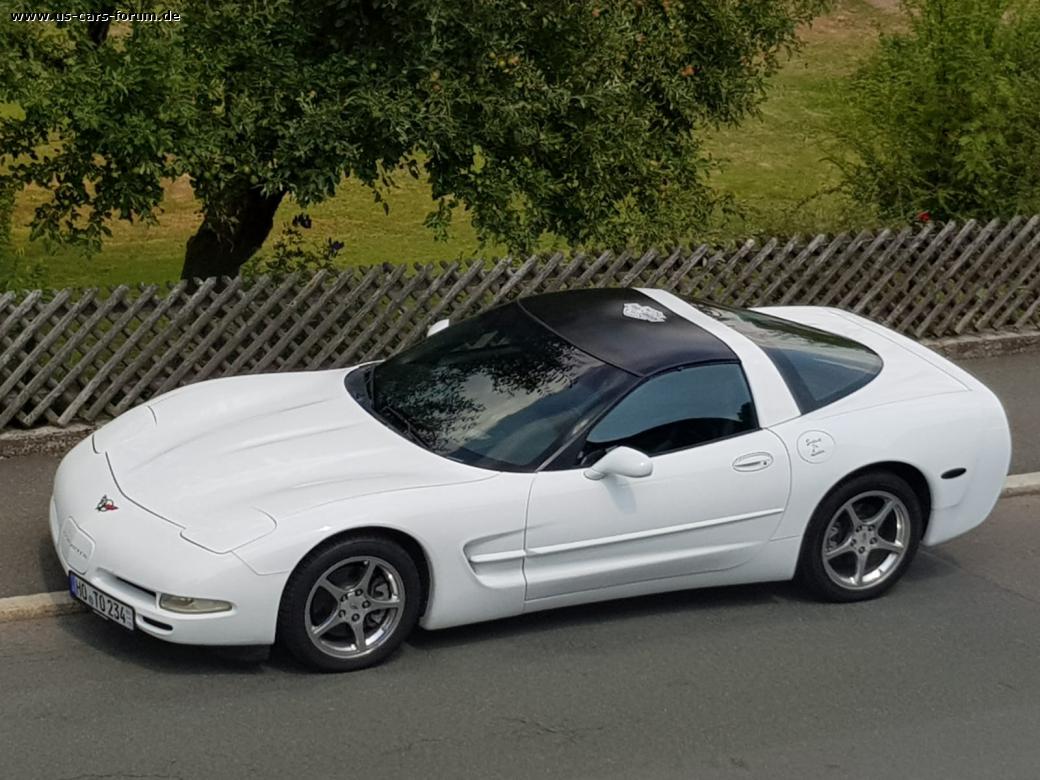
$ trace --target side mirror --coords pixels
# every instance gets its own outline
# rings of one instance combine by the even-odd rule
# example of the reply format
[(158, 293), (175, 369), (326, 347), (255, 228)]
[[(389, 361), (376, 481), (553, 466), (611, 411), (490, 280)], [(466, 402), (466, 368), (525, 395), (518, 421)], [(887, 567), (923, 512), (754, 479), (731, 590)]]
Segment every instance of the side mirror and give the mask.
[(588, 479), (599, 480), (611, 475), (639, 478), (649, 476), (653, 470), (653, 464), (647, 455), (633, 448), (621, 446), (611, 450), (583, 472)]
[(450, 319), (441, 319), (432, 324), (427, 330), (426, 335), (428, 338), (445, 329), (450, 325)]

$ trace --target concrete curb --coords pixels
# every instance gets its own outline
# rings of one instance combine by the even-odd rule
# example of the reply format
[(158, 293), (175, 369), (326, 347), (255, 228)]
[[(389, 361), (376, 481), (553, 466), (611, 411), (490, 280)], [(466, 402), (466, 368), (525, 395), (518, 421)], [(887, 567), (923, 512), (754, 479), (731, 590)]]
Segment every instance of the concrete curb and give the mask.
[[(70, 596), (67, 592), (60, 591), (22, 596), (0, 598), (0, 624), (13, 621), (56, 616), (85, 611), (85, 607)], [(1020, 496), (1040, 494), (1040, 471), (1008, 476), (1000, 498), (1011, 498)]]
[(0, 598), (0, 623), (28, 619), (57, 616), (81, 611), (86, 608), (78, 602), (74, 601), (70, 594), (63, 591), (58, 592), (40, 593), (31, 595)]
[(48, 426), (22, 431), (11, 431), (0, 433), (0, 459), (34, 454), (62, 455), (95, 430), (97, 426), (85, 424), (73, 424), (63, 428)]
[(1007, 479), (1001, 497), (1008, 498), (1026, 495), (1040, 494), (1040, 472), (1033, 472), (1024, 474), (1010, 475)]
[(951, 359), (969, 359), (1000, 356), (1040, 350), (1040, 330), (1029, 330), (1031, 331), (999, 333), (967, 336), (936, 340), (923, 340), (921, 344)]

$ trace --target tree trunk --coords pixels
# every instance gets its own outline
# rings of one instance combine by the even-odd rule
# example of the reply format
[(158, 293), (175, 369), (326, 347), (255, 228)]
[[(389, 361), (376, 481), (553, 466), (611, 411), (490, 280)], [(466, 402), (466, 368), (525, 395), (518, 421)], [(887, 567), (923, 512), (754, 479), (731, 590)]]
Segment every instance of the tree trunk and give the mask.
[[(104, 43), (108, 36), (110, 28), (110, 21), (101, 22), (95, 21), (87, 23), (87, 29), (88, 37), (95, 47), (99, 47)], [(112, 13), (115, 9), (105, 9), (102, 13)]]
[(181, 279), (202, 279), (220, 276), (236, 277), (242, 265), (258, 251), (271, 231), (275, 214), (284, 194), (280, 193), (266, 195), (258, 188), (248, 188), (232, 206), (232, 211), (225, 220), (213, 218), (207, 215), (197, 232), (188, 240)]

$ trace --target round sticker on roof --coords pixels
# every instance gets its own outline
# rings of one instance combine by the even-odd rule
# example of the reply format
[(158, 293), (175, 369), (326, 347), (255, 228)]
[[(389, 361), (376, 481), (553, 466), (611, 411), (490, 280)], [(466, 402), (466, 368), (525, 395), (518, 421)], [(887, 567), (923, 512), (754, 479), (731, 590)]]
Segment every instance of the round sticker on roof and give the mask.
[(667, 318), (665, 314), (660, 310), (650, 306), (634, 303), (625, 303), (623, 307), (623, 312), (624, 316), (634, 319), (657, 323), (665, 322)]

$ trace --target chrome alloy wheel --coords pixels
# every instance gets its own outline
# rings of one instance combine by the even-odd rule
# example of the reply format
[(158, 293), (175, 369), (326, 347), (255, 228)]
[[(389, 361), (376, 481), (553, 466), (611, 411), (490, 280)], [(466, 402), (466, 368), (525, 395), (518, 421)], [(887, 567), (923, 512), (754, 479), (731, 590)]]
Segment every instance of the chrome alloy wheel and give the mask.
[(371, 556), (346, 558), (327, 569), (311, 588), (306, 604), (306, 629), (311, 642), (323, 653), (339, 658), (352, 659), (369, 654), (384, 643), (394, 632), (400, 622), (405, 603), (405, 595), (401, 577), (396, 568), (384, 559)]
[(860, 493), (842, 505), (830, 520), (823, 534), (822, 558), (825, 572), (834, 583), (847, 590), (865, 590), (876, 586), (887, 579), (897, 570), (909, 547), (911, 527), (908, 509), (902, 500), (890, 492), (878, 490)]

